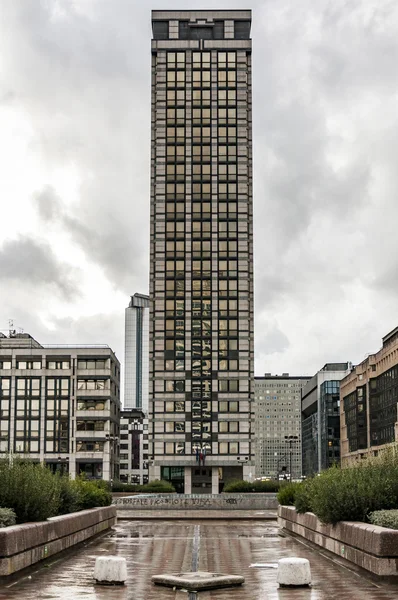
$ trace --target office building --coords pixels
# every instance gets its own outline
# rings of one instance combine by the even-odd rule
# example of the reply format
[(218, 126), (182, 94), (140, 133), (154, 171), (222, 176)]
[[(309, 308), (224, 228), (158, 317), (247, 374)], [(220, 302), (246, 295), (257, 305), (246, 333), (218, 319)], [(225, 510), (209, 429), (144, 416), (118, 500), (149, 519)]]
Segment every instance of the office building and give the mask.
[(148, 483), (148, 419), (146, 414), (142, 411), (138, 409), (125, 409), (121, 411), (120, 432), (120, 480), (124, 482), (142, 484)]
[(255, 439), (255, 470), (257, 478), (298, 479), (302, 476), (301, 432), (301, 390), (310, 378), (303, 376), (290, 376), (287, 372), (280, 375), (273, 375), (266, 373), (264, 377), (255, 377), (254, 385), (255, 399), (254, 407)]
[(81, 473), (90, 478), (119, 479), (120, 364), (113, 351), (106, 345), (75, 346), (59, 345), (53, 346), (41, 345), (27, 333), (19, 334), (12, 331), (8, 337), (0, 333), (0, 456), (19, 456), (47, 464), (51, 469), (70, 473), (72, 478)]
[(340, 464), (340, 382), (351, 370), (352, 366), (350, 362), (344, 363), (328, 363), (314, 375), (302, 390), (301, 395), (302, 425), (302, 464), (304, 476), (309, 476), (328, 468), (334, 464)]
[(251, 11), (152, 11), (152, 74), (151, 235), (150, 270), (150, 374), (149, 407), (150, 479), (170, 479), (180, 492), (218, 493), (226, 479), (247, 477), (254, 472), (253, 452), (251, 444), (251, 415), (253, 395), (253, 287), (252, 184)]
[(124, 400), (123, 404), (125, 409), (129, 409), (134, 408), (142, 410), (147, 413), (148, 407), (149, 365), (149, 296), (136, 293), (131, 298), (129, 305), (125, 310), (125, 353), (124, 376)]
[(341, 402), (340, 408), (341, 422), (341, 438), (342, 466), (345, 467), (360, 459), (370, 456), (375, 456), (391, 444), (398, 441), (398, 418), (397, 414), (398, 398), (398, 326), (382, 338), (382, 347), (377, 353), (368, 355), (366, 359), (354, 368), (341, 382), (340, 390)]

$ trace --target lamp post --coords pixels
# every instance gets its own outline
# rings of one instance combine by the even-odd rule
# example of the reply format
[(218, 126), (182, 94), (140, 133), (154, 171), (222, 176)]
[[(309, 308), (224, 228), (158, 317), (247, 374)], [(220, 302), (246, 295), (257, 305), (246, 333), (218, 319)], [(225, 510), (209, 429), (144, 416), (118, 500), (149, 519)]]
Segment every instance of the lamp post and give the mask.
[(289, 443), (289, 480), (291, 483), (292, 479), (292, 447), (293, 443), (297, 442), (299, 438), (298, 436), (291, 435), (289, 436), (285, 436), (285, 442)]

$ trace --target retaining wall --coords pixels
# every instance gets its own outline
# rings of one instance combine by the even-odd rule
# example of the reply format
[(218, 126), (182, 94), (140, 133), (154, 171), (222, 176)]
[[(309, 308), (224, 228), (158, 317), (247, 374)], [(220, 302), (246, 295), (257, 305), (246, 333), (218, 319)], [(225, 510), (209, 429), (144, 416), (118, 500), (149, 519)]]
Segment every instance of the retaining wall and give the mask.
[(309, 541), (368, 571), (380, 576), (398, 576), (398, 530), (394, 530), (360, 522), (340, 522), (333, 526), (322, 524), (313, 513), (298, 514), (293, 506), (279, 506), (278, 513), (278, 523), (280, 527)]
[(96, 508), (51, 518), (46, 521), (34, 523), (28, 523), (0, 529), (0, 577), (9, 575), (67, 549), (88, 539), (93, 536), (110, 528), (116, 523), (116, 510), (114, 506)]
[(126, 511), (139, 509), (158, 510), (208, 510), (276, 510), (278, 506), (278, 502), (276, 497), (276, 493), (248, 493), (246, 494), (196, 494), (166, 494), (138, 495), (126, 497), (114, 498), (113, 503), (119, 510)]

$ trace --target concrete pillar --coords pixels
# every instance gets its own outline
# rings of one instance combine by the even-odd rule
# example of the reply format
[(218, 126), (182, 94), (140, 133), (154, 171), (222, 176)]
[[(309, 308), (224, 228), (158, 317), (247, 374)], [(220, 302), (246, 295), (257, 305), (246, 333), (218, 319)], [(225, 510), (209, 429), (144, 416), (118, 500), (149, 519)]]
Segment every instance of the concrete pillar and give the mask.
[(150, 465), (149, 468), (149, 482), (150, 482), (154, 480), (160, 480), (161, 476), (161, 470), (160, 466), (154, 465)]
[(191, 494), (192, 492), (192, 471), (191, 467), (185, 467), (184, 470), (184, 494)]
[(212, 467), (212, 494), (218, 494), (219, 492), (219, 478), (218, 467)]
[(243, 480), (248, 481), (254, 481), (255, 477), (255, 465), (253, 464), (243, 464)]

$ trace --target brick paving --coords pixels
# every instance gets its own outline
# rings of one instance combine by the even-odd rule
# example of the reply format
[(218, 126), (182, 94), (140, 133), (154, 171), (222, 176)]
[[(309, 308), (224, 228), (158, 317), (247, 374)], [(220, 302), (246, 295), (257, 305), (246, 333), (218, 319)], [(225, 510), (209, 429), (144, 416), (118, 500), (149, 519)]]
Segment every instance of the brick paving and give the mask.
[[(167, 572), (191, 571), (194, 535), (200, 535), (199, 570), (241, 574), (247, 579), (244, 587), (198, 593), (197, 600), (323, 600), (327, 599), (358, 600), (396, 600), (398, 596), (398, 584), (376, 583), (369, 578), (340, 565), (291, 537), (280, 537), (276, 521), (178, 520), (151, 520), (130, 521), (122, 520), (111, 533), (96, 539), (65, 556), (4, 583), (0, 587), (0, 600), (180, 600), (197, 598), (195, 594), (154, 586), (151, 582), (151, 575)], [(276, 581), (277, 570), (273, 568), (250, 568), (251, 563), (262, 563), (275, 564), (280, 557), (298, 556), (310, 559), (313, 583), (311, 588), (294, 590), (278, 589)], [(94, 558), (108, 554), (127, 557), (128, 581), (126, 587), (106, 587), (96, 586), (93, 581)]]

